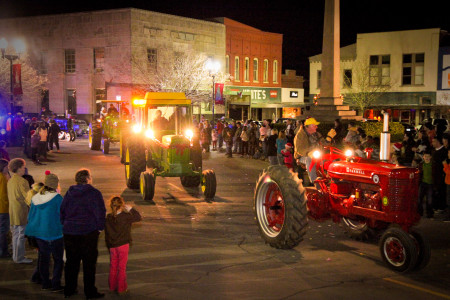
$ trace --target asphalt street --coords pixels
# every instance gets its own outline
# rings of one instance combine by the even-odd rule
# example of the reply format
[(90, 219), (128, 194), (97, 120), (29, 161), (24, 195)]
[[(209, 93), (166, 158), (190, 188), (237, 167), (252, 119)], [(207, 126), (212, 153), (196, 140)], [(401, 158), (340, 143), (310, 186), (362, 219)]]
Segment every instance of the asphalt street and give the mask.
[[(107, 156), (98, 151), (89, 151), (86, 139), (79, 139), (74, 142), (61, 142), (61, 152), (49, 155), (51, 161), (37, 167), (27, 160), (29, 171), (36, 181), (43, 181), (45, 169), (59, 176), (63, 194), (74, 181), (75, 172), (82, 167), (90, 168), (93, 178), (93, 185), (101, 191), (106, 202), (112, 195), (122, 195), (128, 204), (135, 206), (143, 216), (143, 220), (132, 229), (133, 243), (130, 249), (127, 273), (130, 293), (125, 296), (118, 296), (108, 290), (109, 254), (104, 242), (104, 233), (100, 237), (96, 282), (99, 292), (106, 292), (106, 299), (352, 299), (450, 299), (450, 223), (445, 223), (438, 219), (423, 219), (418, 227), (429, 241), (432, 249), (431, 261), (426, 268), (416, 273), (400, 274), (392, 271), (386, 267), (381, 259), (377, 242), (359, 242), (347, 237), (340, 226), (329, 221), (320, 223), (310, 220), (305, 240), (292, 250), (278, 250), (265, 245), (259, 234), (253, 211), (253, 191), (259, 174), (269, 163), (263, 161), (236, 157), (229, 159), (222, 153), (213, 152), (205, 154), (203, 167), (215, 170), (217, 181), (217, 191), (215, 199), (209, 203), (204, 200), (199, 189), (184, 189), (178, 178), (156, 178), (155, 205), (143, 201), (138, 193), (125, 187), (124, 168), (120, 163), (117, 148)], [(0, 259), (0, 299), (61, 299), (64, 295), (41, 290), (40, 286), (29, 282), (36, 262), (30, 265), (16, 265), (10, 259)], [(70, 299), (82, 299), (82, 277), (80, 273), (78, 293)], [(23, 156), (19, 148), (8, 148), (11, 157)], [(36, 259), (38, 254), (29, 248), (26, 256)]]

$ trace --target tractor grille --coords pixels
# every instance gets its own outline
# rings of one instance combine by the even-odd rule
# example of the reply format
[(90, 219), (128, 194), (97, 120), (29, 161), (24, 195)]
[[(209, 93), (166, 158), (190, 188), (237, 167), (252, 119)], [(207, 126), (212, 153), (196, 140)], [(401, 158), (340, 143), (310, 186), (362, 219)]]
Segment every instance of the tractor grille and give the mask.
[(416, 178), (411, 180), (409, 179), (404, 179), (390, 178), (389, 183), (389, 206), (391, 211), (407, 211), (410, 206), (411, 208), (412, 202), (417, 202), (417, 191), (418, 181)]

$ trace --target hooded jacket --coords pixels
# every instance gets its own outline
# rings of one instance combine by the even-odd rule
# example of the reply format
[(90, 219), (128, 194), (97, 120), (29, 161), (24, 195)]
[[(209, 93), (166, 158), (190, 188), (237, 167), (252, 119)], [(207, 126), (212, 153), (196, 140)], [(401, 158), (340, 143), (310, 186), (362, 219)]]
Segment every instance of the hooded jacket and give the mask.
[(96, 231), (100, 231), (104, 230), (106, 213), (106, 209), (101, 192), (89, 184), (79, 184), (71, 186), (65, 195), (61, 207), (61, 212), (60, 216), (64, 234), (73, 235), (84, 235)]
[(61, 195), (55, 192), (45, 192), (44, 194), (38, 193), (32, 197), (30, 210), (28, 216), (28, 224), (24, 233), (28, 236), (32, 236), (44, 240), (50, 241), (62, 238), (63, 237), (62, 226), (60, 219), (60, 208), (63, 199)]

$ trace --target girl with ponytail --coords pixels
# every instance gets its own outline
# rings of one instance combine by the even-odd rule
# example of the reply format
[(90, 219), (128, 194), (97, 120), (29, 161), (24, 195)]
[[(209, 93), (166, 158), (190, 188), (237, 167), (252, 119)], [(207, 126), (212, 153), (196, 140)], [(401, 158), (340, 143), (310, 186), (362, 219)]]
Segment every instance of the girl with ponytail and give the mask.
[(132, 240), (131, 237), (131, 224), (140, 221), (142, 217), (137, 210), (128, 205), (125, 205), (123, 198), (118, 196), (114, 196), (110, 200), (111, 213), (108, 213), (106, 217), (105, 230), (105, 240), (110, 252), (110, 263), (109, 286), (110, 291), (116, 292), (121, 295), (127, 293), (126, 268), (128, 257), (129, 247)]

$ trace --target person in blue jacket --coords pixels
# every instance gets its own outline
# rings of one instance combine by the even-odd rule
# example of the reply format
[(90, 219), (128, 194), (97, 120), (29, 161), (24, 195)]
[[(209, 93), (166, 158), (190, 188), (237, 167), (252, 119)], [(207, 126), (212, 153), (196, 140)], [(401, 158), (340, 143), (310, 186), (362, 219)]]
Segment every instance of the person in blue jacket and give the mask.
[[(43, 290), (62, 291), (61, 279), (64, 264), (63, 259), (64, 248), (63, 243), (63, 236), (62, 225), (60, 221), (60, 209), (63, 198), (59, 193), (59, 180), (57, 175), (50, 173), (50, 171), (46, 171), (44, 186), (31, 199), (31, 204), (28, 216), (28, 224), (25, 231), (26, 236), (35, 237), (39, 250), (38, 269), (41, 277)], [(50, 255), (54, 259), (53, 275), (50, 282), (49, 276)]]
[(104, 297), (105, 293), (99, 293), (95, 285), (95, 280), (96, 266), (98, 254), (98, 240), (100, 232), (104, 230), (105, 225), (106, 211), (105, 204), (101, 192), (92, 186), (92, 178), (89, 169), (80, 169), (75, 176), (76, 185), (71, 186), (65, 195), (61, 207), (61, 222), (63, 226), (64, 243), (66, 252), (65, 279), (65, 284), (64, 295), (67, 298), (77, 293), (77, 286), (78, 276), (81, 260), (83, 264), (84, 293), (87, 299), (100, 298)]

